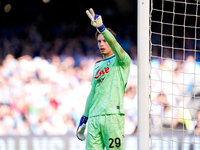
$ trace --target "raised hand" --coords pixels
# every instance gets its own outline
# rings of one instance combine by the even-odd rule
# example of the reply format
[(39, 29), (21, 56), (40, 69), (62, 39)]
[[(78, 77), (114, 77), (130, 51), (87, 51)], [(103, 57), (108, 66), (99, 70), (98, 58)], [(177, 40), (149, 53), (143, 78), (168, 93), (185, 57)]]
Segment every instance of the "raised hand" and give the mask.
[(102, 18), (100, 15), (95, 14), (92, 8), (88, 9), (90, 10), (86, 10), (86, 13), (88, 17), (89, 17), (91, 21), (91, 25), (98, 29), (101, 33), (102, 32), (105, 30), (105, 27), (103, 23)]

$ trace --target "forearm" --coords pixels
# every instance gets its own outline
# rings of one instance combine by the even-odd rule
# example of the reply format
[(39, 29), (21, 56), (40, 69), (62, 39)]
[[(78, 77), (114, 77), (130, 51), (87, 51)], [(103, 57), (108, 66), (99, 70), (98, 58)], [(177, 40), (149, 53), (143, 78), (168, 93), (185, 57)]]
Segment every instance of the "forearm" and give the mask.
[(111, 48), (117, 59), (121, 61), (122, 60), (124, 60), (125, 56), (126, 53), (120, 45), (112, 34), (106, 29), (102, 32), (101, 33), (106, 41), (109, 45)]
[(84, 113), (83, 115), (87, 117), (89, 116), (89, 113), (90, 107), (92, 103), (93, 98), (95, 93), (95, 89), (93, 86), (92, 88), (89, 95), (88, 96), (86, 102)]

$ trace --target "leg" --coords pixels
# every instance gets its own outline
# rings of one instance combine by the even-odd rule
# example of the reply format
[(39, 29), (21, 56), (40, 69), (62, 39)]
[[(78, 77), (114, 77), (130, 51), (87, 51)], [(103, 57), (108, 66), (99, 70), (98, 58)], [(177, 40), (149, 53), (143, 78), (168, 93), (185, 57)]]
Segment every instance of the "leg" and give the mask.
[(100, 118), (99, 116), (95, 117), (92, 117), (88, 119), (87, 130), (86, 145), (86, 149), (89, 150), (104, 150), (104, 146), (105, 147), (102, 140), (102, 135), (101, 133), (99, 124)]

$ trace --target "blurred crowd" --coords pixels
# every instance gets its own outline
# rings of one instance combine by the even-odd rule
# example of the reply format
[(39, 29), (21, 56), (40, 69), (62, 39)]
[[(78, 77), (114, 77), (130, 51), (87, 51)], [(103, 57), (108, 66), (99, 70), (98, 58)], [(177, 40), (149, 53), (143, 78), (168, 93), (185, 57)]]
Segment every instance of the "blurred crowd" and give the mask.
[[(199, 130), (200, 126), (200, 112), (199, 114), (200, 108), (200, 64), (196, 62), (195, 58), (191, 55), (186, 58), (186, 60), (181, 61), (173, 60), (169, 58), (164, 59), (160, 62), (154, 58), (150, 63), (151, 67), (151, 71), (150, 78), (151, 76), (150, 86), (151, 84), (150, 90), (151, 96), (150, 100), (151, 102), (150, 111), (153, 130), (156, 132), (156, 128), (164, 127), (170, 129), (181, 129), (188, 130), (188, 133), (194, 133), (198, 136), (200, 134)], [(192, 131), (196, 130), (196, 132)], [(179, 131), (182, 132), (182, 130)]]
[[(35, 24), (28, 26), (22, 26), (15, 28), (5, 28), (1, 30), (0, 45), (0, 136), (13, 135), (63, 135), (70, 134), (74, 135), (76, 128), (83, 113), (86, 100), (91, 88), (90, 82), (93, 74), (93, 67), (96, 61), (102, 59), (94, 35), (95, 30), (91, 30), (91, 28), (86, 28), (87, 35), (78, 34), (71, 37), (73, 31), (77, 29), (73, 23), (67, 27), (63, 24), (51, 29), (52, 33), (45, 32), (45, 37)], [(178, 61), (167, 58), (163, 59), (152, 58), (150, 65), (151, 66), (150, 75), (151, 80), (150, 83), (150, 110), (152, 126), (157, 127), (179, 128), (183, 127), (187, 130), (193, 130), (200, 131), (200, 124), (198, 121), (200, 117), (199, 108), (200, 110), (200, 87), (200, 66), (196, 61), (194, 56), (188, 55), (185, 61)], [(124, 35), (117, 34), (117, 40), (132, 59), (128, 81), (125, 93), (124, 105), (125, 109), (125, 135), (134, 135), (137, 131), (137, 62), (136, 45), (135, 40), (131, 38), (131, 30), (128, 26)]]

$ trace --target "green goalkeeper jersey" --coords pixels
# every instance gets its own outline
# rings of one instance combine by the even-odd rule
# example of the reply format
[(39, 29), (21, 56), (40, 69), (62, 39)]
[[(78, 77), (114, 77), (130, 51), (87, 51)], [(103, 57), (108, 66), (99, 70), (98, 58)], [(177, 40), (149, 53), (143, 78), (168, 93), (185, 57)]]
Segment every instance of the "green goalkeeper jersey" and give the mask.
[[(91, 85), (95, 88), (95, 92), (92, 98), (92, 99), (89, 111), (89, 117), (98, 116), (98, 115), (115, 114), (124, 114), (124, 97), (125, 89), (128, 78), (130, 67), (131, 60), (129, 56), (122, 48), (111, 33), (106, 29), (106, 30), (102, 32), (102, 34), (114, 53), (114, 55), (113, 55), (95, 63)], [(123, 58), (124, 59), (119, 59), (119, 58)]]

